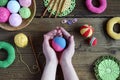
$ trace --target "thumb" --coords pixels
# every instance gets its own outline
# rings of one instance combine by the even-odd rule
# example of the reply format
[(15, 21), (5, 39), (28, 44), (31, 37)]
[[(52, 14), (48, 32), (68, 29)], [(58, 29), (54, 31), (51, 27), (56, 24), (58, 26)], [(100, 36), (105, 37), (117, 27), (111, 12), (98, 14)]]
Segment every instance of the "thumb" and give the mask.
[(68, 49), (73, 49), (75, 47), (74, 36), (70, 36), (69, 41)]
[(46, 35), (44, 35), (44, 39), (43, 44), (44, 45), (47, 47), (48, 46), (50, 46), (49, 41), (50, 37)]

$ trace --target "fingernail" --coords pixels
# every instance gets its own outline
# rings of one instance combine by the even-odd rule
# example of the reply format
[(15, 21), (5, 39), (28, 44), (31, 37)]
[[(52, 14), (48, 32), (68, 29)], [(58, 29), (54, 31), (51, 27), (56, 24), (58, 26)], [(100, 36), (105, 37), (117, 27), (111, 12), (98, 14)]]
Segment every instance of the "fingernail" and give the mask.
[(73, 39), (74, 37), (72, 34), (71, 38)]
[(56, 30), (59, 30), (59, 27), (57, 25)]
[(57, 32), (57, 30), (54, 30), (54, 32)]

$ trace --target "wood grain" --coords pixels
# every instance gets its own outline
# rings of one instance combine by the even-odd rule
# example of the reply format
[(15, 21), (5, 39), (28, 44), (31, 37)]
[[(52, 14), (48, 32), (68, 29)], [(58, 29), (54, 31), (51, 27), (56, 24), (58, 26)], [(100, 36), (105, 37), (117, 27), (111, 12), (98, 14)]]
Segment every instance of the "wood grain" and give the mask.
[[(78, 18), (78, 22), (70, 26), (66, 24), (64, 25), (59, 22), (64, 18), (55, 18), (57, 19), (49, 18), (40, 19), (38, 18), (34, 18), (34, 19), (30, 25), (26, 28), (22, 30), (14, 32), (8, 32), (1, 29), (0, 30), (0, 40), (3, 41), (3, 40), (9, 42), (15, 46), (13, 41), (14, 35), (20, 32), (22, 32), (26, 34), (27, 36), (31, 35), (32, 37), (34, 47), (37, 55), (40, 54), (39, 59), (40, 66), (41, 70), (39, 73), (34, 75), (30, 74), (28, 70), (24, 64), (19, 60), (19, 56), (17, 52), (16, 53), (16, 59), (13, 65), (6, 69), (0, 69), (0, 75), (2, 80), (7, 80), (5, 79), (14, 80), (40, 80), (42, 72), (44, 68), (45, 60), (44, 56), (42, 52), (42, 48), (43, 34), (53, 29), (55, 29), (56, 26), (61, 26), (65, 28), (68, 31), (75, 36), (76, 50), (73, 59), (73, 64), (78, 75), (80, 80), (95, 80), (94, 74), (93, 71), (93, 65), (95, 60), (99, 57), (103, 55), (111, 55), (116, 56), (119, 60), (120, 58), (120, 54), (119, 56), (120, 50), (119, 45), (120, 47), (120, 41), (116, 41), (111, 39), (107, 34), (105, 31), (106, 24), (109, 19), (110, 18)], [(85, 40), (80, 34), (79, 31), (79, 27), (86, 23), (91, 24), (94, 28), (95, 29), (94, 36), (97, 37), (98, 41), (98, 45), (95, 47), (90, 47)], [(24, 61), (30, 66), (31, 70), (36, 71), (32, 69), (32, 65), (36, 64), (35, 63), (35, 60), (31, 49), (30, 44), (25, 48), (19, 49), (22, 54)], [(58, 70), (56, 80), (64, 80), (63, 77), (62, 72), (60, 67), (58, 67)], [(1, 55), (5, 55), (3, 54), (1, 53)], [(73, 18), (68, 18), (71, 19)]]
[[(18, 33), (22, 32), (25, 33), (27, 36), (32, 35), (33, 45), (35, 48), (36, 54), (38, 55), (39, 59), (40, 66), (41, 70), (39, 73), (32, 75), (34, 74), (30, 74), (30, 73), (24, 64), (20, 61), (18, 53), (16, 51), (16, 59), (14, 63), (9, 68), (5, 69), (0, 69), (0, 80), (39, 80), (41, 79), (41, 75), (43, 71), (45, 64), (45, 58), (43, 54), (42, 49), (43, 35), (49, 31), (55, 29), (56, 26), (61, 26), (63, 27), (69, 32), (73, 35), (75, 36), (75, 45), (76, 43), (75, 49), (75, 53), (73, 57), (73, 64), (76, 71), (78, 75), (80, 80), (96, 80), (93, 70), (93, 65), (96, 59), (101, 56), (106, 55), (110, 55), (114, 56), (118, 59), (120, 60), (120, 40), (116, 41), (112, 39), (107, 35), (106, 30), (106, 25), (108, 20), (112, 17), (116, 16), (120, 16), (120, 0), (108, 0), (108, 5), (107, 9), (104, 13), (100, 14), (94, 14), (88, 11), (86, 8), (85, 3), (84, 5), (85, 0), (76, 0), (76, 7), (73, 11), (72, 13), (65, 17), (69, 20), (69, 19), (73, 19), (73, 17), (77, 17), (78, 18), (78, 22), (74, 24), (70, 25), (65, 24), (61, 24), (61, 20), (65, 19), (63, 18), (47, 18), (49, 13), (45, 16), (46, 18), (41, 18), (40, 17), (43, 12), (44, 12), (45, 8), (43, 5), (43, 0), (36, 0), (37, 4), (37, 12), (35, 17), (29, 26), (19, 31), (10, 32), (2, 29), (0, 29), (0, 41), (6, 41), (10, 43), (15, 47), (14, 40), (13, 42), (14, 36)], [(80, 26), (87, 23), (87, 24), (91, 24), (94, 27), (95, 31), (93, 36), (95, 36), (98, 40), (98, 45), (95, 47), (91, 47), (87, 44), (86, 39), (81, 36), (79, 32), (79, 30)], [(30, 44), (28, 44), (28, 46), (24, 48), (19, 49), (22, 55), (24, 60), (30, 67), (32, 71), (37, 71), (32, 69), (32, 66), (35, 65), (35, 61), (32, 50), (30, 46)], [(60, 66), (58, 66), (57, 77), (56, 75), (56, 80), (64, 80), (62, 72)], [(2, 50), (0, 50), (0, 60), (6, 58), (6, 52)], [(98, 5), (98, 1), (93, 4)], [(114, 27), (117, 28), (119, 27)]]
[[(85, 0), (76, 0), (76, 6), (74, 10), (72, 11), (73, 12), (68, 15), (69, 16), (64, 16), (67, 18), (76, 17), (77, 18), (81, 18), (82, 17), (83, 18), (88, 17), (92, 17), (96, 18), (97, 16), (97, 18), (102, 17), (103, 18), (116, 16), (120, 16), (120, 8), (118, 7), (120, 7), (119, 3), (120, 5), (120, 0), (113, 0), (115, 1), (111, 0), (107, 0), (107, 9), (105, 10), (106, 11), (101, 14), (95, 14), (90, 12), (87, 8), (85, 4)], [(44, 5), (43, 4), (43, 0), (36, 0), (37, 2), (37, 12), (36, 17), (40, 17), (44, 11), (45, 9)], [(99, 4), (99, 0), (93, 0), (94, 5), (97, 6)], [(49, 15), (49, 13), (47, 13), (45, 17), (48, 17)]]

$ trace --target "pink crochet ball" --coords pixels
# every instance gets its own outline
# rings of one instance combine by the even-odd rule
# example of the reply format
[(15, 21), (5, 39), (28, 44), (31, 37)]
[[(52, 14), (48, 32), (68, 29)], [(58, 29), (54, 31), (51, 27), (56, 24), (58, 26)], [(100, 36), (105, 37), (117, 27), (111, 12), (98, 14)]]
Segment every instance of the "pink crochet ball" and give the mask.
[(66, 46), (66, 40), (62, 37), (57, 37), (59, 36), (55, 37), (52, 41), (52, 46), (55, 51), (60, 52), (64, 50)]
[(20, 5), (24, 7), (30, 7), (32, 3), (32, 1), (30, 0), (19, 0)]
[(88, 41), (90, 46), (96, 46), (97, 44), (97, 38), (93, 37), (91, 37)]
[(92, 36), (92, 35), (94, 31), (93, 27), (90, 25), (86, 24), (80, 27), (80, 33), (82, 36), (87, 38)]
[(4, 7), (0, 7), (0, 22), (3, 23), (7, 22), (9, 18), (10, 14), (10, 13), (8, 9)]
[(9, 20), (10, 25), (14, 27), (17, 27), (21, 25), (22, 21), (22, 19), (20, 15), (15, 13), (16, 14), (11, 14)]

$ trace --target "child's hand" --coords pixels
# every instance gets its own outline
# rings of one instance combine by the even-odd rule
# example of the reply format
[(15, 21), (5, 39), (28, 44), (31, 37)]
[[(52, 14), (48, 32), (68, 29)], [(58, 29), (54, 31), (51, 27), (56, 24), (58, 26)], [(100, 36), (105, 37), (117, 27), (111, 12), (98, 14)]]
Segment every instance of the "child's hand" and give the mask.
[(54, 38), (54, 37), (57, 33), (57, 30), (54, 30), (44, 35), (43, 48), (43, 52), (45, 56), (46, 60), (46, 62), (52, 61), (53, 62), (58, 63), (57, 57), (55, 51), (53, 49), (50, 45), (49, 41)]
[(68, 46), (67, 47), (62, 53), (60, 58), (60, 62), (64, 61), (65, 60), (71, 61), (73, 55), (75, 51), (75, 46), (74, 37), (67, 32), (64, 28), (60, 27), (61, 28), (56, 28), (59, 30), (59, 34), (60, 33), (65, 37), (68, 42)]

